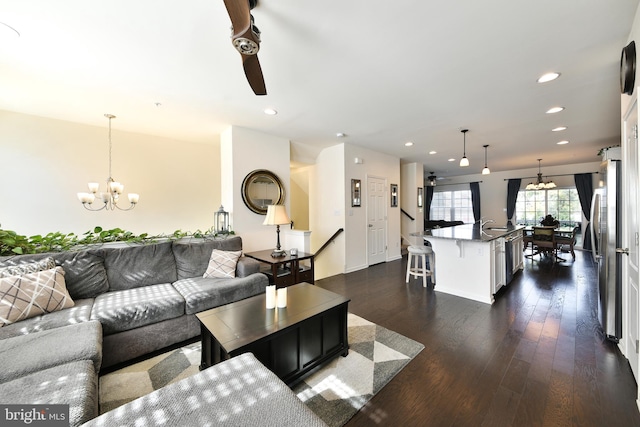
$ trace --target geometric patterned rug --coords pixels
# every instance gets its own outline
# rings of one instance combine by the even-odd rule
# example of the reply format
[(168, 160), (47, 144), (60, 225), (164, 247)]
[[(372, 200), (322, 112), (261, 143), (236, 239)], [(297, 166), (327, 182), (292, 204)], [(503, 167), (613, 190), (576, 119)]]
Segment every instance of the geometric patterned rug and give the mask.
[[(347, 357), (338, 356), (315, 372), (307, 376), (292, 389), (300, 399), (331, 427), (341, 427), (424, 348), (422, 344), (349, 313), (348, 324), (349, 353)], [(106, 412), (128, 402), (164, 386), (192, 375), (199, 371), (200, 357), (200, 343), (196, 342), (183, 347), (104, 375), (100, 377), (99, 393), (100, 413)]]

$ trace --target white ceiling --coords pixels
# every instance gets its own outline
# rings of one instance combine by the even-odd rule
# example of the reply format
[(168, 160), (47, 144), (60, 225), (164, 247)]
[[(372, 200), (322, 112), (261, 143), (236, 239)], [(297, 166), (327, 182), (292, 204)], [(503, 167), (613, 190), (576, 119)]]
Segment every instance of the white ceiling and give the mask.
[[(400, 157), (403, 162), (420, 162), (441, 177), (480, 172), (484, 162), (483, 144), (489, 144), (488, 157), (492, 171), (537, 167), (538, 157), (544, 166), (598, 161), (598, 149), (620, 143), (619, 63), (621, 50), (627, 40), (639, 0), (540, 0), (536, 1), (486, 0), (435, 1), (431, 0), (264, 0), (252, 11), (263, 38), (259, 55), (269, 95), (255, 97), (243, 74), (240, 56), (230, 43), (230, 21), (222, 0), (113, 0), (106, 2), (79, 0), (1, 0), (0, 21), (18, 30), (20, 37), (0, 24), (0, 109), (107, 127), (104, 112), (117, 115), (113, 128), (199, 142), (213, 141), (229, 125), (243, 126), (291, 140), (294, 160), (311, 162), (320, 149), (343, 141)], [(472, 166), (462, 169), (457, 164), (462, 154), (462, 128), (468, 128), (466, 151)], [(558, 80), (544, 84), (535, 83), (538, 77), (549, 70), (563, 73)], [(547, 109), (558, 104), (567, 110), (554, 115), (544, 114)], [(266, 117), (263, 108), (274, 107), (280, 114)], [(565, 132), (550, 132), (558, 125), (569, 126)], [(566, 145), (556, 145), (562, 138), (571, 141)], [(338, 140), (335, 133), (344, 132), (347, 136)], [(413, 147), (404, 147), (405, 141), (414, 141)]]

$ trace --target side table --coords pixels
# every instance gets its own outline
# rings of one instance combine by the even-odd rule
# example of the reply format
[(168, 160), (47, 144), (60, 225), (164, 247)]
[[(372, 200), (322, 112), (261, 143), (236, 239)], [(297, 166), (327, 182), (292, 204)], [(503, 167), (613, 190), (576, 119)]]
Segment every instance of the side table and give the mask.
[[(269, 264), (269, 271), (265, 272), (269, 278), (271, 284), (275, 284), (278, 287), (286, 287), (303, 282), (314, 283), (314, 254), (299, 252), (295, 257), (287, 253), (284, 257), (271, 257), (272, 249), (252, 252), (244, 253), (244, 255), (265, 264)], [(305, 260), (309, 260), (310, 264), (308, 268), (299, 262)]]

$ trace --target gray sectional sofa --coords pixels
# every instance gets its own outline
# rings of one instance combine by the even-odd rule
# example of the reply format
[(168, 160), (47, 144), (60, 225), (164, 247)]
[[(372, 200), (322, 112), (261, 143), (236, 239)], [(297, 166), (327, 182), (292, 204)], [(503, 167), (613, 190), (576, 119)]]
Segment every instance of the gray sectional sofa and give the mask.
[(238, 259), (234, 278), (203, 278), (213, 249), (228, 251), (242, 251), (242, 242), (239, 236), (218, 240), (197, 239), (113, 248), (103, 247), (72, 252), (0, 257), (0, 269), (53, 257), (57, 265), (63, 268), (67, 290), (74, 303), (72, 307), (7, 324), (0, 328), (0, 404), (70, 404), (70, 425), (77, 426), (98, 416), (98, 376), (100, 369), (113, 366), (163, 348), (199, 336), (200, 329), (195, 313), (255, 295), (264, 291), (269, 279), (259, 272), (259, 263), (243, 256)]

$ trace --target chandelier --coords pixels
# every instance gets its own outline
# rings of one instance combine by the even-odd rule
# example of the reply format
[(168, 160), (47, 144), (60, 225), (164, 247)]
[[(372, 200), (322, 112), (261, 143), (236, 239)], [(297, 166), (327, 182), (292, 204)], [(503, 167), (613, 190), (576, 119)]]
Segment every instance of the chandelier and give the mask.
[(526, 186), (526, 190), (534, 190), (551, 189), (556, 187), (556, 185), (552, 180), (547, 182), (544, 182), (542, 178), (542, 174), (540, 170), (540, 163), (542, 159), (537, 159), (539, 163), (539, 171), (537, 175), (537, 182), (535, 183), (531, 182)]
[[(111, 122), (116, 116), (109, 114), (103, 115), (109, 119), (109, 132), (108, 136), (109, 144), (109, 176), (106, 185), (106, 192), (99, 192), (99, 184), (94, 182), (88, 183), (89, 193), (77, 193), (78, 198), (86, 210), (99, 211), (104, 209), (113, 210), (117, 208), (120, 210), (130, 210), (135, 207), (139, 199), (139, 195), (135, 193), (128, 193), (128, 199), (130, 203), (127, 208), (123, 208), (117, 205), (124, 189), (124, 185), (112, 178), (112, 150), (111, 127)], [(94, 208), (92, 204), (95, 200), (97, 196), (104, 204), (98, 208)]]

